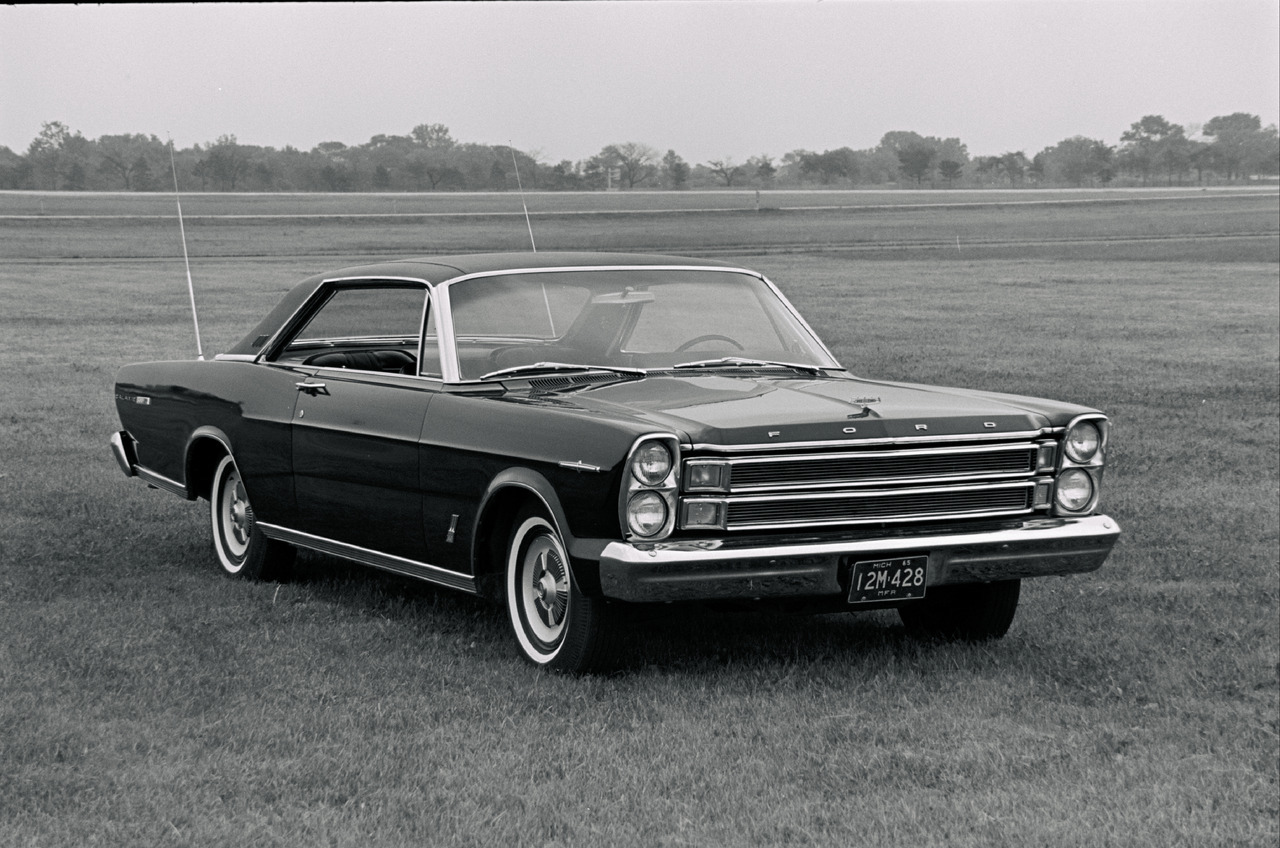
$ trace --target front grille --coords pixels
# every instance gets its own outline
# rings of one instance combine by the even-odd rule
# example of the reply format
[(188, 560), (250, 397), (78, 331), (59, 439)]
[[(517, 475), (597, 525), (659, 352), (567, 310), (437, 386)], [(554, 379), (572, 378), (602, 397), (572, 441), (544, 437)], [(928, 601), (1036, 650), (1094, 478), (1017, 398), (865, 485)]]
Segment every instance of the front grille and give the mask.
[(692, 461), (717, 461), (728, 467), (719, 491), (686, 494), (686, 501), (711, 500), (723, 505), (722, 519), (725, 530), (746, 530), (946, 520), (1026, 514), (1032, 512), (1041, 444), (1030, 440), (1005, 443), (956, 444), (927, 442), (907, 448), (899, 446), (862, 446), (840, 451), (776, 453), (765, 455), (716, 455), (714, 451), (688, 457)]
[(1034, 474), (1038, 446), (1026, 443), (1015, 445), (903, 451), (865, 452), (731, 461), (731, 490), (737, 492), (753, 489), (790, 487), (805, 488), (820, 485), (851, 485), (880, 482), (964, 477), (969, 478)]
[(744, 529), (777, 526), (858, 523), (945, 517), (954, 518), (1014, 513), (1031, 509), (1033, 484), (1028, 482), (1001, 486), (968, 487), (956, 489), (914, 489), (852, 493), (820, 497), (800, 496), (729, 501), (727, 512), (727, 524), (730, 529)]

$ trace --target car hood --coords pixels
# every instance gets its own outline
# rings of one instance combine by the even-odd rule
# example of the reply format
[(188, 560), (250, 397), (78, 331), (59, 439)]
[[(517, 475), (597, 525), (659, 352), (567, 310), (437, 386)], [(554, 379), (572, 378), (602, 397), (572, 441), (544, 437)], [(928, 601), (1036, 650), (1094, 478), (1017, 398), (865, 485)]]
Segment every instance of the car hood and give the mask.
[(1076, 415), (1093, 411), (1085, 407), (1034, 398), (957, 389), (836, 377), (731, 376), (718, 373), (690, 375), (652, 375), (640, 380), (621, 382), (541, 396), (540, 400), (562, 407), (576, 407), (599, 414), (642, 418), (656, 429), (672, 431), (693, 443), (731, 446), (881, 439), (981, 436), (1020, 433), (1065, 425)]

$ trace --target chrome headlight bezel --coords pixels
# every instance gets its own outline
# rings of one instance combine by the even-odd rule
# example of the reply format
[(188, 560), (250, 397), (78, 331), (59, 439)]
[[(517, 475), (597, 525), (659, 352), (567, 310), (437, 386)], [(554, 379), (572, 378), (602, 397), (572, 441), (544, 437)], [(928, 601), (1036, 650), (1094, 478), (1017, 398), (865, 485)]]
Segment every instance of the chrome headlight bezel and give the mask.
[(671, 473), (674, 467), (674, 458), (671, 451), (662, 440), (647, 440), (634, 448), (628, 465), (632, 477), (639, 483), (648, 487), (661, 486)]
[[(1098, 508), (1110, 424), (1102, 413), (1088, 413), (1073, 418), (1062, 433), (1062, 445), (1057, 472), (1054, 478), (1052, 500), (1052, 513), (1061, 516), (1078, 516), (1092, 514)], [(1080, 493), (1075, 496), (1067, 496), (1073, 488)]]
[[(651, 490), (642, 490), (632, 495), (628, 502), (626, 513), (628, 531), (636, 537), (648, 539), (658, 534), (667, 523), (670, 515), (670, 507), (660, 493)], [(643, 517), (646, 513), (650, 513), (651, 517), (647, 522)]]
[[(1058, 475), (1054, 488), (1053, 501), (1055, 506), (1061, 513), (1075, 515), (1087, 513), (1096, 501), (1098, 492), (1097, 484), (1089, 470), (1077, 467), (1067, 469)], [(1077, 492), (1072, 496), (1071, 491)]]
[[(626, 455), (622, 484), (619, 494), (619, 523), (624, 539), (637, 541), (657, 541), (669, 535), (676, 525), (680, 459), (679, 439), (674, 434), (656, 433), (637, 438)], [(660, 513), (661, 521), (642, 520), (642, 512)]]
[(1083, 419), (1075, 421), (1068, 429), (1064, 437), (1064, 452), (1071, 461), (1080, 465), (1088, 465), (1102, 451), (1102, 432), (1095, 419)]

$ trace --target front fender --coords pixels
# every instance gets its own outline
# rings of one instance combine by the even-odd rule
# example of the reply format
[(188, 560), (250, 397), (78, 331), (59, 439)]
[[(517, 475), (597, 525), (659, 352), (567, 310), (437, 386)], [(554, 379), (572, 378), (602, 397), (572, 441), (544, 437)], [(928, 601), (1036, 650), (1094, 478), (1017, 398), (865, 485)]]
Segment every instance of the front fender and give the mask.
[(570, 565), (580, 589), (592, 596), (600, 595), (598, 564), (590, 560), (582, 560), (572, 555), (579, 542), (573, 535), (561, 501), (553, 485), (542, 473), (526, 467), (512, 467), (501, 472), (492, 479), (480, 501), (471, 542), (471, 560), (478, 583), (487, 594), (494, 594), (498, 580), (490, 579), (500, 574), (504, 566), (507, 541), (516, 512), (525, 503), (532, 499), (546, 512), (571, 554)]

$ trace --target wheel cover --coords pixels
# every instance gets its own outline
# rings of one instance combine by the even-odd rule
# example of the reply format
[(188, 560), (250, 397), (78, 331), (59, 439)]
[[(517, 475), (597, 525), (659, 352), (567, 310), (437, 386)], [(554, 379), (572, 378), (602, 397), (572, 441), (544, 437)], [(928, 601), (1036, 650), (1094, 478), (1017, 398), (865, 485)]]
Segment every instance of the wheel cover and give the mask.
[(569, 600), (569, 577), (562, 550), (554, 537), (544, 533), (534, 538), (528, 545), (521, 560), (520, 577), (522, 617), (530, 635), (545, 646), (552, 647), (563, 635)]
[(227, 561), (223, 564), (230, 570), (238, 570), (247, 554), (254, 521), (254, 516), (244, 485), (237, 468), (232, 464), (223, 476), (218, 492), (218, 515), (219, 542)]

